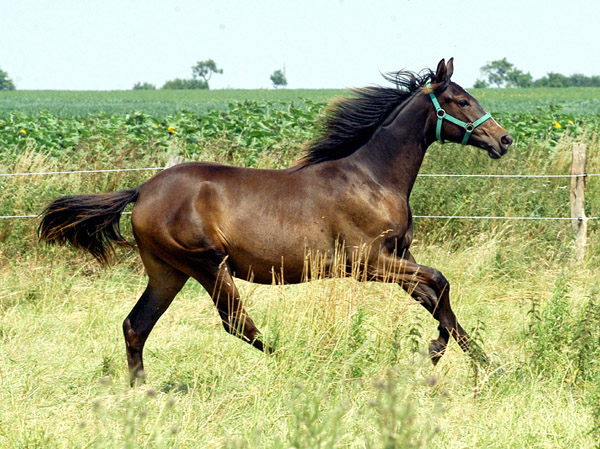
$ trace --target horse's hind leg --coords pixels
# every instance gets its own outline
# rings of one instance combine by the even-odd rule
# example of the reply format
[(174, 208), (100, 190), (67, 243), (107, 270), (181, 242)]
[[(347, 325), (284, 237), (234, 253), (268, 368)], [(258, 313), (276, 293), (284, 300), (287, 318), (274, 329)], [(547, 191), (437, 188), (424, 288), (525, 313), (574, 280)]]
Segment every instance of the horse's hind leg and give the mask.
[(131, 384), (134, 385), (137, 380), (143, 381), (144, 374), (142, 352), (147, 338), (155, 324), (171, 303), (174, 298), (184, 285), (189, 276), (174, 268), (146, 251), (140, 246), (140, 251), (149, 279), (148, 286), (128, 316), (123, 323), (123, 328), (126, 345), (128, 364)]
[(261, 334), (246, 311), (241, 300), (239, 293), (235, 285), (227, 263), (223, 261), (215, 273), (209, 272), (201, 272), (194, 276), (198, 280), (211, 296), (217, 309), (224, 327), (226, 331), (236, 336), (260, 350), (264, 352), (270, 352), (270, 348), (264, 344), (260, 338)]

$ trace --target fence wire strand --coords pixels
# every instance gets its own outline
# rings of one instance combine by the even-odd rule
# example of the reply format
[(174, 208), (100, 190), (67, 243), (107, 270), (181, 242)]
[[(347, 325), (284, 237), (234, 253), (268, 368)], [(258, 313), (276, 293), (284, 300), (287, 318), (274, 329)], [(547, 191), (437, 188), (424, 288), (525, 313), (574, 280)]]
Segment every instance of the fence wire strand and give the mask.
[(146, 168), (137, 168), (115, 169), (107, 169), (87, 170), (65, 171), (39, 172), (17, 173), (0, 173), (0, 177), (9, 177), (32, 176), (55, 175), (71, 174), (94, 173), (122, 172), (143, 171), (151, 171), (162, 170), (166, 167), (150, 167)]

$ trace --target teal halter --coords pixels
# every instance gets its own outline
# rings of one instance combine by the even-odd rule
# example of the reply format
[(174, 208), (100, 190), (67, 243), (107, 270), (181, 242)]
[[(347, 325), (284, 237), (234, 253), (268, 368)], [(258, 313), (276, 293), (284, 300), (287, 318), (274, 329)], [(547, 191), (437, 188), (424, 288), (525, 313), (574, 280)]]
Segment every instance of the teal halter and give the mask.
[(462, 145), (466, 145), (472, 132), (477, 127), (492, 117), (489, 112), (484, 115), (471, 124), (458, 119), (446, 113), (446, 112), (440, 105), (431, 87), (429, 82), (425, 84), (428, 88), (429, 95), (433, 103), (436, 110), (437, 119), (436, 132), (436, 137), (443, 145), (444, 141), (441, 136), (441, 130), (444, 118), (445, 119), (465, 129), (465, 134), (461, 143)]

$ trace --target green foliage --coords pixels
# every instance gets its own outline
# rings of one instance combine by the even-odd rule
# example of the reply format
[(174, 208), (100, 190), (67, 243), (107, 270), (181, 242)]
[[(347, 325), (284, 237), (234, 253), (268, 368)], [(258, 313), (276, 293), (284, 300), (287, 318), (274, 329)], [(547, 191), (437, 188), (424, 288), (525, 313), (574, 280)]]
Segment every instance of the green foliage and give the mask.
[[(560, 87), (564, 88), (569, 87), (600, 87), (600, 76), (596, 76), (588, 77), (582, 74), (574, 74), (570, 76), (566, 76), (555, 72), (550, 72), (542, 78), (535, 80), (529, 72), (525, 73), (504, 58), (490, 62), (480, 68), (482, 74), (486, 77), (490, 84), (494, 84), (498, 87), (517, 87), (521, 88), (536, 87), (546, 87), (553, 88)], [(487, 87), (484, 80), (477, 80), (475, 87), (482, 88)]]
[(533, 114), (519, 113), (494, 113), (494, 116), (515, 138), (525, 140), (533, 138), (540, 139), (545, 138), (549, 146), (555, 145), (566, 133), (572, 137), (577, 137), (586, 133), (593, 133), (600, 128), (600, 115), (586, 115), (566, 114), (562, 113), (563, 106), (559, 104), (551, 104), (545, 107), (536, 107), (537, 113)]
[(183, 79), (178, 78), (166, 82), (160, 89), (169, 90), (181, 90), (204, 89), (208, 89), (208, 84), (204, 80), (192, 79)]
[(585, 299), (580, 310), (574, 308), (574, 302), (569, 296), (572, 292), (564, 275), (557, 278), (553, 295), (548, 303), (542, 305), (536, 297), (532, 301), (529, 316), (529, 325), (524, 331), (524, 336), (530, 356), (530, 365), (541, 375), (547, 376), (550, 372), (561, 371), (564, 382), (579, 387), (584, 393), (585, 401), (593, 412), (594, 418), (591, 430), (596, 439), (600, 441), (600, 364), (600, 304), (598, 287), (594, 288), (589, 297)]
[(166, 148), (174, 139), (183, 145), (186, 152), (193, 154), (197, 151), (196, 145), (211, 139), (230, 139), (255, 154), (262, 149), (269, 151), (269, 147), (285, 138), (308, 139), (314, 127), (314, 117), (322, 106), (307, 100), (302, 102), (285, 104), (270, 102), (257, 102), (248, 100), (240, 103), (230, 103), (226, 111), (215, 110), (202, 115), (187, 110), (160, 120), (140, 112), (118, 116), (108, 114), (90, 115), (85, 118), (60, 118), (45, 112), (36, 117), (13, 113), (7, 120), (0, 119), (0, 146), (16, 155), (20, 149), (33, 146), (47, 154), (57, 157), (70, 157), (82, 146), (92, 146), (97, 141), (109, 142), (120, 141), (125, 145), (136, 145), (149, 144), (153, 146)]
[(218, 69), (214, 60), (210, 59), (203, 61), (198, 61), (192, 68), (192, 72), (194, 80), (202, 80), (208, 90), (208, 83), (211, 78), (213, 74), (222, 74), (224, 70)]
[(275, 70), (271, 76), (270, 75), (270, 79), (273, 84), (275, 88), (288, 86), (287, 85), (287, 79), (286, 79), (284, 71), (279, 69), (280, 70)]
[(535, 86), (544, 87), (570, 87), (570, 81), (568, 77), (559, 73), (549, 72), (547, 75), (535, 81)]
[(514, 65), (506, 60), (506, 58), (499, 60), (495, 60), (488, 63), (480, 68), (483, 75), (487, 77), (489, 83), (494, 84), (498, 87), (502, 87), (506, 82), (509, 74), (513, 69)]
[(525, 73), (520, 70), (516, 68), (511, 69), (506, 75), (506, 80), (507, 86), (511, 87), (515, 87), (526, 88), (533, 86), (533, 77), (529, 72)]
[(156, 90), (156, 86), (150, 83), (146, 82), (139, 82), (135, 83), (132, 89), (133, 90)]
[(536, 297), (532, 299), (531, 308), (528, 313), (530, 317), (529, 325), (526, 331), (527, 340), (532, 356), (532, 364), (540, 373), (551, 368), (555, 369), (557, 364), (564, 368), (566, 364), (568, 355), (565, 351), (569, 349), (572, 337), (571, 331), (572, 321), (571, 307), (568, 295), (568, 288), (565, 277), (558, 277), (553, 294), (549, 302), (542, 309)]
[[(251, 165), (261, 151), (272, 151), (279, 142), (288, 139), (300, 144), (314, 136), (318, 114), (322, 111), (324, 104), (305, 99), (297, 102), (283, 103), (269, 101), (259, 102), (249, 100), (229, 103), (225, 110), (214, 110), (202, 114), (186, 110), (161, 118), (138, 112), (123, 115), (103, 114), (91, 114), (84, 118), (74, 118), (60, 117), (43, 111), (36, 116), (14, 113), (5, 119), (0, 118), (0, 145), (7, 154), (17, 154), (19, 149), (33, 146), (53, 156), (69, 156), (83, 147), (93, 146), (97, 142), (120, 142), (124, 145), (150, 145), (166, 148), (171, 142), (176, 141), (182, 144), (187, 154), (196, 154), (198, 145), (211, 139), (225, 139), (247, 148), (248, 158), (243, 163)], [(547, 145), (552, 148), (565, 134), (574, 137), (595, 132), (600, 125), (600, 115), (563, 114), (561, 105), (551, 105), (546, 108), (539, 107), (536, 114), (514, 113), (493, 113), (494, 117), (519, 140), (539, 139), (544, 138)], [(288, 157), (283, 149), (282, 160)]]
[(0, 68), (0, 91), (2, 91), (15, 90), (15, 86), (13, 82), (9, 77), (8, 73), (4, 71)]
[(160, 119), (179, 113), (182, 109), (198, 113), (204, 113), (216, 110), (227, 110), (230, 103), (241, 102), (248, 100), (258, 102), (270, 101), (280, 103), (298, 102), (305, 98), (315, 102), (324, 103), (339, 95), (347, 94), (347, 91), (331, 89), (281, 89), (233, 90), (229, 89), (217, 90), (196, 89), (192, 90), (157, 90), (95, 91), (24, 91), (0, 92), (0, 118), (6, 118), (15, 113), (20, 113), (36, 116), (43, 110), (60, 118), (85, 118), (89, 115), (104, 113), (121, 116), (139, 111)]
[(192, 79), (182, 79), (178, 78), (166, 82), (160, 89), (167, 90), (209, 90), (209, 81), (213, 74), (222, 74), (223, 70), (217, 68), (216, 63), (211, 59), (197, 62), (192, 68)]

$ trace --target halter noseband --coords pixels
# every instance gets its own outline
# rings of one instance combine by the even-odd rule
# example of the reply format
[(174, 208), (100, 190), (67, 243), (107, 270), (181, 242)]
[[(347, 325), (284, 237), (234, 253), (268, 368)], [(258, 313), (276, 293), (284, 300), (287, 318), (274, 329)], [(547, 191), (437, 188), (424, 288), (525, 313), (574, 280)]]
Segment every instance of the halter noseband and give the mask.
[(428, 89), (428, 92), (436, 110), (437, 119), (436, 132), (436, 137), (443, 145), (444, 141), (441, 136), (441, 130), (444, 118), (445, 119), (465, 129), (465, 134), (461, 143), (462, 145), (466, 145), (473, 130), (487, 120), (491, 118), (491, 114), (488, 112), (474, 122), (472, 123), (468, 123), (454, 117), (446, 112), (440, 105), (431, 87), (429, 81), (426, 85)]

